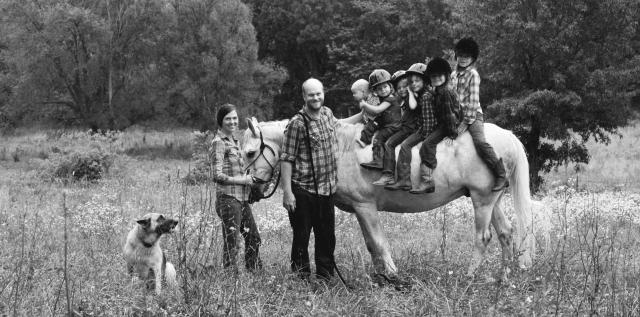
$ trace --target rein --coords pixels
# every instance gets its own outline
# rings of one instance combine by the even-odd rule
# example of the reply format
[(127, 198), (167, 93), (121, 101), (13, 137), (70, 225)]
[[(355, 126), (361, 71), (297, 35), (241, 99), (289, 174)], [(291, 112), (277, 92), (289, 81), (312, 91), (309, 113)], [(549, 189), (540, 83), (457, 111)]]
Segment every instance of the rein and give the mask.
[[(259, 184), (264, 184), (269, 182), (273, 179), (273, 175), (276, 171), (276, 169), (265, 156), (264, 153), (265, 148), (268, 149), (276, 158), (276, 153), (274, 149), (269, 145), (264, 142), (262, 131), (258, 128), (260, 139), (260, 150), (258, 155), (245, 168), (245, 173), (247, 173), (250, 167), (261, 157), (263, 157), (271, 169), (272, 173), (270, 179), (266, 180), (263, 180), (253, 176), (254, 181)], [(276, 184), (270, 194), (266, 195), (261, 198), (269, 198), (274, 195), (280, 181), (281, 172), (277, 172)]]

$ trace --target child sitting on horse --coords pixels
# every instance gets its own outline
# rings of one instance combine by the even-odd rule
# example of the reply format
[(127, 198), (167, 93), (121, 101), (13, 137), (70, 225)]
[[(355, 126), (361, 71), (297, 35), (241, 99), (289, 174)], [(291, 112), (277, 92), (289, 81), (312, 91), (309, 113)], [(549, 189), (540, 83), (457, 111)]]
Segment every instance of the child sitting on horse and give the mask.
[[(358, 107), (360, 107), (360, 102), (363, 101), (369, 105), (376, 106), (380, 104), (379, 98), (370, 92), (368, 80), (362, 79), (358, 79), (352, 84), (351, 89), (354, 100), (358, 103)], [(374, 134), (377, 129), (377, 123), (375, 120), (377, 114), (366, 111), (363, 108), (362, 115), (364, 126), (360, 137), (357, 141), (360, 146), (364, 147), (371, 143)]]
[(410, 108), (420, 109), (416, 131), (409, 135), (400, 145), (401, 146), (396, 168), (397, 170), (397, 178), (396, 182), (385, 186), (385, 189), (392, 190), (411, 190), (411, 184), (410, 176), (411, 152), (412, 147), (423, 141), (428, 134), (432, 132), (437, 123), (434, 113), (432, 104), (433, 96), (430, 90), (428, 78), (423, 77), (427, 66), (423, 63), (415, 63), (405, 72), (409, 78), (410, 86), (408, 102)]
[(448, 87), (449, 80), (451, 72), (451, 68), (448, 62), (442, 58), (436, 57), (429, 62), (426, 69), (426, 76), (429, 80), (433, 89), (433, 109), (437, 124), (433, 131), (429, 133), (423, 142), (420, 150), (421, 166), (420, 164), (421, 182), (417, 187), (410, 190), (412, 194), (432, 193), (435, 189), (435, 184), (432, 176), (432, 172), (436, 167), (437, 163), (436, 156), (436, 150), (438, 143), (446, 137), (453, 139), (457, 137), (460, 112), (460, 106), (455, 92)]
[(372, 184), (382, 186), (389, 185), (395, 182), (394, 174), (396, 165), (395, 148), (409, 136), (417, 131), (420, 126), (420, 115), (421, 109), (415, 101), (412, 108), (409, 103), (409, 77), (405, 70), (398, 70), (391, 76), (391, 81), (398, 95), (401, 99), (401, 105), (402, 113), (400, 121), (400, 129), (388, 138), (384, 145), (383, 169), (381, 178)]
[(387, 71), (383, 69), (376, 69), (369, 75), (369, 82), (375, 94), (380, 100), (380, 104), (376, 106), (369, 104), (363, 100), (359, 104), (365, 112), (377, 114), (376, 121), (378, 130), (372, 142), (373, 160), (369, 162), (360, 164), (365, 168), (378, 169), (383, 169), (382, 159), (384, 150), (383, 145), (389, 137), (395, 133), (400, 127), (399, 123), (401, 115), (400, 100), (391, 84), (391, 74)]
[(505, 169), (502, 159), (498, 159), (497, 155), (491, 145), (485, 141), (483, 112), (480, 105), (479, 96), (480, 77), (475, 67), (475, 63), (479, 54), (479, 48), (477, 43), (471, 38), (462, 38), (455, 46), (455, 54), (457, 63), (457, 67), (451, 76), (451, 81), (453, 88), (456, 93), (462, 109), (462, 121), (458, 128), (457, 134), (461, 134), (468, 129), (473, 141), (474, 146), (479, 156), (488, 166), (495, 177), (495, 182), (492, 191), (499, 191), (508, 186)]

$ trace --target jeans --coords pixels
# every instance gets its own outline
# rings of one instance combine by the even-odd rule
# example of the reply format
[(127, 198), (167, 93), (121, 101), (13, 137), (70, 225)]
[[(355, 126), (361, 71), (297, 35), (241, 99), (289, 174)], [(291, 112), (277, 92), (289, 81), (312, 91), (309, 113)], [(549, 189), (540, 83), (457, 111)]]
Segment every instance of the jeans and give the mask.
[(396, 161), (395, 150), (396, 146), (400, 144), (409, 136), (416, 130), (403, 126), (400, 130), (396, 132), (391, 136), (390, 136), (384, 144), (383, 169), (382, 173), (393, 175), (395, 174), (396, 165)]
[(374, 161), (382, 161), (384, 157), (385, 153), (385, 148), (384, 146), (387, 140), (398, 131), (399, 131), (400, 127), (396, 125), (392, 125), (390, 126), (384, 127), (380, 129), (374, 138), (373, 141), (372, 149)]
[(308, 247), (311, 230), (313, 230), (315, 239), (315, 254), (316, 276), (326, 280), (330, 279), (334, 273), (334, 253), (336, 241), (335, 234), (335, 216), (334, 199), (333, 195), (327, 196), (316, 195), (295, 186), (292, 189), (296, 202), (296, 208), (294, 212), (289, 212), (289, 218), (293, 233), (293, 238), (291, 252), (291, 267), (292, 271), (298, 273), (301, 277), (306, 278), (310, 273), (310, 269)]
[(416, 145), (424, 140), (423, 135), (421, 131), (416, 131), (410, 135), (402, 142), (398, 159), (397, 168), (397, 175), (398, 181), (402, 180), (409, 181), (410, 179), (410, 175), (411, 153), (411, 149)]
[(378, 127), (378, 125), (375, 120), (373, 120), (369, 119), (364, 125), (364, 127), (361, 133), (361, 135), (360, 139), (363, 143), (367, 144), (371, 144), (374, 135)]
[(237, 271), (237, 265), (236, 261), (238, 250), (238, 240), (241, 234), (245, 241), (245, 267), (251, 271), (262, 268), (262, 263), (259, 254), (259, 248), (261, 243), (261, 239), (255, 222), (253, 217), (251, 208), (248, 202), (241, 202), (232, 196), (221, 194), (216, 198), (216, 211), (222, 222), (222, 231), (224, 244), (223, 265), (225, 268), (232, 267)]
[(422, 144), (420, 151), (421, 162), (431, 169), (435, 169), (437, 165), (436, 150), (438, 143), (444, 139), (446, 135), (445, 126), (443, 125), (438, 125), (425, 139)]
[(499, 163), (499, 160), (494, 150), (490, 144), (486, 141), (484, 133), (484, 122), (482, 113), (476, 113), (476, 120), (472, 124), (468, 126), (468, 130), (471, 135), (475, 149), (481, 159), (495, 172), (496, 167)]

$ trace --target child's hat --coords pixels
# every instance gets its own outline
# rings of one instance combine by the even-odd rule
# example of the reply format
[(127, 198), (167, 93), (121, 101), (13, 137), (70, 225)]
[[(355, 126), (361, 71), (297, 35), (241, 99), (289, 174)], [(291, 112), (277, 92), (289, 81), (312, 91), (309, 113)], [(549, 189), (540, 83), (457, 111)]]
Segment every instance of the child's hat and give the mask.
[(423, 63), (414, 63), (414, 64), (410, 66), (408, 70), (406, 71), (406, 75), (416, 74), (421, 76), (423, 77), (426, 69), (426, 65)]
[(473, 38), (469, 37), (467, 38), (463, 38), (456, 43), (455, 47), (455, 51), (456, 55), (464, 54), (465, 55), (469, 55), (475, 60), (476, 60), (479, 54), (479, 47), (478, 45)]
[(402, 70), (399, 70), (393, 73), (391, 77), (391, 81), (395, 87), (396, 84), (397, 86), (398, 81), (403, 78), (407, 76), (406, 71)]
[(430, 77), (430, 76), (444, 74), (442, 75), (448, 76), (452, 72), (450, 64), (444, 59), (440, 57), (436, 57), (431, 60), (428, 64), (426, 68), (425, 76)]
[(369, 76), (369, 83), (372, 88), (374, 88), (379, 85), (385, 83), (390, 82), (391, 80), (391, 74), (387, 71), (383, 69), (375, 69)]

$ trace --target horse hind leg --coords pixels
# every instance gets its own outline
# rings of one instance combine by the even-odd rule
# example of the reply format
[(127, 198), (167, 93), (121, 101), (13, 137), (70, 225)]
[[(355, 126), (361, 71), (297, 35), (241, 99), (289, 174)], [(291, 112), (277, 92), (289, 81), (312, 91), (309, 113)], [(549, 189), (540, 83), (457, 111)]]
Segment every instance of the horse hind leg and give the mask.
[(514, 257), (513, 229), (508, 221), (499, 205), (500, 198), (494, 205), (491, 221), (493, 226), (496, 231), (498, 238), (502, 248), (502, 260), (503, 272), (502, 276), (503, 280), (507, 279), (510, 272), (510, 264)]
[(475, 219), (475, 225), (474, 248), (472, 260), (467, 273), (469, 275), (473, 275), (477, 269), (482, 263), (486, 255), (487, 246), (492, 238), (490, 227), (489, 228), (493, 215), (494, 206), (499, 197), (498, 193), (491, 193), (486, 195), (482, 195), (476, 192), (472, 192), (472, 199), (474, 207)]

